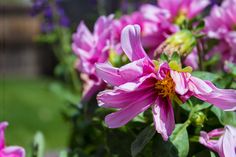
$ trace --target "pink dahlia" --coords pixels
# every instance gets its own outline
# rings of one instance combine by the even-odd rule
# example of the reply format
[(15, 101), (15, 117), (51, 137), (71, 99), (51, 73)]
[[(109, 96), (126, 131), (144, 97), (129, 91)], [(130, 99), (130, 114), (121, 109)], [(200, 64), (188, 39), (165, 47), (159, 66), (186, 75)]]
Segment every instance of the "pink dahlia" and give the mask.
[(219, 44), (215, 46), (211, 52), (210, 51), (210, 56), (216, 53), (220, 53), (223, 61), (229, 61), (233, 63), (236, 63), (236, 16), (236, 0), (224, 0), (221, 6), (214, 5), (212, 9), (209, 16), (205, 18), (206, 26), (206, 32), (209, 38), (219, 39)]
[(235, 128), (231, 126), (225, 126), (225, 128), (219, 129), (215, 129), (207, 133), (203, 131), (201, 133), (200, 140), (199, 138), (200, 143), (212, 150), (218, 153), (220, 157), (235, 157), (236, 155), (236, 128)]
[(102, 91), (98, 94), (97, 98), (99, 106), (118, 109), (118, 111), (107, 115), (104, 122), (111, 128), (115, 128), (123, 126), (139, 114), (151, 107), (153, 115), (154, 122), (157, 132), (161, 134), (164, 140), (167, 140), (171, 134), (175, 126), (174, 114), (172, 104), (172, 100), (179, 103), (183, 102), (190, 97), (193, 96), (205, 101), (211, 103), (224, 110), (236, 110), (236, 90), (217, 89), (211, 82), (202, 80), (193, 76), (189, 72), (189, 68), (181, 68), (173, 62), (168, 64), (167, 62), (159, 63), (150, 59), (145, 52), (142, 46), (140, 38), (140, 27), (137, 25), (128, 25), (123, 29), (121, 37), (121, 45), (123, 50), (131, 62), (130, 63), (119, 68), (115, 68), (108, 64), (96, 64), (97, 75), (110, 85), (114, 86), (114, 89)]
[(109, 54), (109, 43), (111, 36), (113, 17), (112, 15), (108, 16), (109, 17), (101, 16), (96, 22), (94, 27), (94, 31), (92, 34), (83, 22), (80, 23), (77, 29), (77, 32), (73, 34), (73, 39), (72, 48), (74, 52), (78, 57), (77, 67), (79, 71), (83, 74), (81, 78), (85, 80), (85, 84), (84, 97), (85, 99), (89, 99), (89, 97), (98, 91), (104, 88), (104, 82), (102, 82), (102, 80), (97, 77), (95, 70), (95, 63), (102, 63), (106, 61), (107, 61)]
[(6, 122), (1, 122), (0, 125), (0, 157), (24, 157), (25, 155), (25, 151), (22, 147), (14, 146), (8, 146), (8, 148), (5, 144), (5, 136), (4, 131), (7, 126), (8, 126), (8, 123)]

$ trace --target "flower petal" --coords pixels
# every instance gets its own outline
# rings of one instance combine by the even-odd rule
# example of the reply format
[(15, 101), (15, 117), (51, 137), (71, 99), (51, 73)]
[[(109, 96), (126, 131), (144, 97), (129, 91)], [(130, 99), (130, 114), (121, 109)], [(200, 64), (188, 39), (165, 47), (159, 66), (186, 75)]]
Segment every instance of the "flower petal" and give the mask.
[(198, 78), (191, 76), (190, 79), (188, 86), (189, 84), (189, 90), (196, 94), (196, 95), (199, 94), (206, 94), (212, 92), (212, 88), (204, 81)]
[(235, 157), (236, 155), (236, 128), (234, 128), (230, 126), (226, 126), (225, 129), (225, 134), (223, 136), (223, 140), (222, 138), (223, 142), (223, 149), (222, 151), (225, 157)]
[(210, 140), (211, 136), (209, 136), (209, 134), (207, 132), (203, 131), (201, 131), (200, 134), (199, 142), (203, 145), (212, 150), (213, 150), (217, 152), (219, 151), (219, 147), (218, 142), (217, 140)]
[(178, 94), (183, 95), (187, 93), (188, 89), (187, 78), (188, 80), (187, 73), (182, 73), (175, 71), (171, 70), (170, 73), (172, 78), (175, 83), (175, 90)]
[(142, 112), (149, 108), (154, 102), (156, 98), (155, 97), (155, 92), (152, 92), (150, 91), (146, 94), (145, 94), (137, 99), (131, 103), (125, 108), (123, 108), (120, 110), (116, 112), (110, 114), (106, 116), (105, 121), (109, 128), (115, 128), (120, 127), (124, 125), (130, 121), (132, 119)]
[(96, 64), (96, 70), (97, 76), (98, 76), (102, 79), (107, 83), (113, 86), (118, 86), (125, 83), (126, 81), (126, 80), (122, 78), (122, 77), (119, 73), (119, 69), (111, 66), (110, 64), (106, 63), (99, 63), (101, 64)]
[(163, 140), (167, 141), (169, 136), (170, 136), (175, 127), (174, 113), (173, 110), (171, 103), (169, 99), (163, 99), (159, 97), (156, 102), (156, 103), (153, 107), (153, 111), (152, 109), (153, 114), (154, 122), (157, 132), (161, 134), (163, 139)]
[(0, 151), (0, 156), (3, 157), (25, 157), (25, 150), (23, 148), (16, 146), (9, 146), (11, 147), (7, 147), (1, 150)]
[(98, 105), (102, 107), (115, 108), (124, 108), (135, 101), (136, 101), (146, 93), (153, 90), (152, 88), (154, 83), (156, 79), (151, 77), (147, 78), (149, 79), (144, 79), (142, 80), (138, 83), (136, 83), (134, 88), (130, 89), (124, 89), (123, 87), (121, 88), (119, 87), (113, 90), (106, 90), (102, 92), (99, 93), (97, 97), (98, 103)]
[(73, 51), (77, 52), (76, 51), (76, 47), (83, 49), (85, 51), (89, 51), (93, 45), (94, 41), (93, 36), (89, 30), (84, 23), (85, 22), (80, 22), (80, 23), (77, 29), (77, 32), (73, 34), (73, 42), (72, 47)]
[(0, 125), (0, 150), (4, 148), (5, 146), (5, 136), (4, 132), (5, 128), (9, 125), (8, 124), (7, 122), (1, 122)]
[(211, 82), (207, 81), (204, 81), (210, 86), (212, 90), (212, 92), (204, 94), (196, 94), (195, 92), (194, 96), (202, 100), (210, 103), (226, 111), (235, 111), (236, 109), (236, 90), (228, 89), (220, 89), (215, 87)]
[(138, 25), (128, 25), (122, 30), (121, 37), (121, 44), (122, 48), (127, 56), (128, 56), (129, 60), (132, 61), (138, 60), (143, 58), (147, 56), (146, 53), (143, 48), (141, 43), (140, 34), (140, 26)]

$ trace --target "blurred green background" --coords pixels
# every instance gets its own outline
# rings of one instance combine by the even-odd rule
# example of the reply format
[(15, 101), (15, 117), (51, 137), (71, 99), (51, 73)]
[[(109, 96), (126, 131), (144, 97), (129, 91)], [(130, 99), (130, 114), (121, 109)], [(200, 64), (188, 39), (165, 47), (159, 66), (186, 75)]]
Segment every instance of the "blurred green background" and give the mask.
[(68, 140), (69, 130), (69, 125), (63, 120), (61, 112), (66, 108), (65, 100), (51, 90), (52, 80), (46, 78), (28, 79), (11, 79), (7, 79), (1, 80), (0, 101), (1, 105), (0, 114), (0, 121), (6, 120), (9, 122), (9, 126), (6, 131), (7, 144), (21, 145), (29, 149), (34, 135), (38, 131), (42, 131), (45, 136), (46, 140), (47, 149), (52, 150), (62, 148), (67, 144)]

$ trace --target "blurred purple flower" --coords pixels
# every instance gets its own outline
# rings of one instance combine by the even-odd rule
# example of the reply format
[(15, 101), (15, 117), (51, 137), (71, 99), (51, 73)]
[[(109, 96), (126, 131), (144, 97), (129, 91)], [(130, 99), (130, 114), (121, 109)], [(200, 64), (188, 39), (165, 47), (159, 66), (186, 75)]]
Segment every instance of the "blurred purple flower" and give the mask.
[(76, 32), (74, 33), (72, 39), (73, 37), (72, 49), (74, 52), (78, 57), (77, 67), (79, 71), (83, 74), (82, 78), (85, 82), (85, 85), (83, 93), (83, 99), (84, 101), (89, 100), (91, 96), (97, 92), (102, 89), (104, 89), (104, 85), (105, 83), (98, 77), (97, 76), (95, 70), (95, 64), (98, 63), (103, 63), (107, 61), (109, 56), (109, 42), (111, 38), (112, 25), (113, 19), (113, 15), (111, 15), (107, 17), (103, 16), (99, 17), (94, 26), (94, 29), (92, 34), (83, 22), (81, 22), (78, 27)]
[(34, 16), (35, 16), (40, 13), (44, 10), (47, 5), (48, 7), (48, 2), (49, 4), (48, 0), (34, 0), (32, 6), (31, 11), (31, 15)]
[(205, 18), (206, 28), (205, 30), (209, 38), (219, 39), (219, 44), (214, 47), (209, 54), (209, 57), (216, 53), (220, 53), (221, 54), (223, 63), (226, 61), (233, 62), (231, 63), (236, 63), (236, 11), (236, 0), (224, 0), (221, 6), (214, 5), (212, 9), (209, 16)]
[(58, 0), (50, 1), (50, 2), (47, 0), (35, 0), (33, 3), (32, 8), (32, 12), (31, 12), (33, 16), (40, 15), (41, 15), (44, 17), (41, 25), (41, 31), (44, 33), (49, 33), (53, 31), (56, 27), (57, 26), (69, 27), (70, 23), (70, 21), (68, 17), (66, 15), (62, 5), (62, 0)]

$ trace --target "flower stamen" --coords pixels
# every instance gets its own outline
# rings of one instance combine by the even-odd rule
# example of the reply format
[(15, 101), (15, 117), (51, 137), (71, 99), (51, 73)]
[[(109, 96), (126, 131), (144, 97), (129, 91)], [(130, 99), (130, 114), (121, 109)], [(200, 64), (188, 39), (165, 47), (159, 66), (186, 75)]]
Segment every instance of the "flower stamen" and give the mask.
[(158, 91), (158, 95), (163, 96), (161, 97), (165, 97), (170, 96), (168, 97), (173, 98), (175, 95), (175, 84), (169, 73), (168, 73), (164, 79), (162, 80), (158, 80), (155, 84), (155, 89), (159, 90)]

